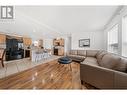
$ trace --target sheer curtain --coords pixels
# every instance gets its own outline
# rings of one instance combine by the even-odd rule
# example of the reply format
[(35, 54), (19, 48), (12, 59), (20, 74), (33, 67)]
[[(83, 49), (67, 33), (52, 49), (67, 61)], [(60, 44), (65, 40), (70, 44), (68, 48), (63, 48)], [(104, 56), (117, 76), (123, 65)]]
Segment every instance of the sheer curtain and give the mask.
[(117, 24), (111, 28), (108, 32), (108, 50), (109, 52), (118, 54), (118, 24)]
[(123, 25), (122, 38), (122, 56), (123, 56), (127, 57), (127, 17), (126, 15), (123, 19)]

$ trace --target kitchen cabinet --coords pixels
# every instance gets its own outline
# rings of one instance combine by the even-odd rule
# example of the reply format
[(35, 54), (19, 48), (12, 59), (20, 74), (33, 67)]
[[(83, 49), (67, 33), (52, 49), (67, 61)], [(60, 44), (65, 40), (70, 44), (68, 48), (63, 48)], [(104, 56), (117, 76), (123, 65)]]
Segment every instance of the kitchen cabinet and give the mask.
[(64, 46), (64, 39), (60, 38), (61, 39), (54, 39), (53, 41), (53, 45), (56, 46)]
[(54, 55), (60, 55), (60, 56), (64, 55), (64, 39), (60, 38), (61, 39), (55, 39), (53, 40), (54, 50)]
[(31, 38), (29, 38), (23, 37), (23, 42), (25, 46), (29, 46), (33, 43), (32, 42)]
[(58, 49), (58, 55), (62, 56), (63, 54), (64, 56), (64, 47), (63, 49), (62, 47)]
[(0, 34), (0, 44), (6, 44), (6, 35), (2, 34)]

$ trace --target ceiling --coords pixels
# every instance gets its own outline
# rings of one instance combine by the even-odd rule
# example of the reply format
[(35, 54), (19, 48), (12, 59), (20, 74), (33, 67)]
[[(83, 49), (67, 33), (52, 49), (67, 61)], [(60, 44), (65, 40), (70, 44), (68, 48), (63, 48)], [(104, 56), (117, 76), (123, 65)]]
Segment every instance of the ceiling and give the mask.
[(105, 25), (110, 21), (112, 17), (120, 8), (120, 6), (15, 6), (15, 19), (11, 21), (8, 21), (0, 22), (0, 31), (9, 33), (13, 33), (22, 35), (26, 36), (30, 36), (34, 38), (38, 38), (47, 37), (51, 38), (54, 37), (61, 35), (69, 35), (74, 32), (90, 32), (101, 31), (103, 30)]

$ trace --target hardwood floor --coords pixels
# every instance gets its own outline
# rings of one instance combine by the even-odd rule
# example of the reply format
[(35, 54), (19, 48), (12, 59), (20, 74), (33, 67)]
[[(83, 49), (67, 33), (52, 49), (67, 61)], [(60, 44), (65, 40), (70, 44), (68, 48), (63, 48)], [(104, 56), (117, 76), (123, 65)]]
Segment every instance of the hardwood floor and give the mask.
[(71, 64), (72, 70), (70, 70), (69, 66), (60, 64), (57, 63), (57, 60), (56, 60), (43, 64), (39, 65), (30, 69), (23, 71), (22, 72), (11, 75), (2, 79), (0, 79), (0, 89), (88, 89), (82, 85), (81, 85), (79, 72), (80, 64), (75, 62), (72, 62)]

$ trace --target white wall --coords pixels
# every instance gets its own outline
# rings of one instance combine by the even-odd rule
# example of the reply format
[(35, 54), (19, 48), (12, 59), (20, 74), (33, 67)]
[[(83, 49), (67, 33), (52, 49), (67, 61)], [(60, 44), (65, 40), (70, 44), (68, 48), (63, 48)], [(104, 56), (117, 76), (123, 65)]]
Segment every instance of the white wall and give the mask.
[[(72, 47), (70, 48), (75, 49), (104, 49), (104, 46), (103, 48), (104, 44), (103, 41), (105, 40), (103, 38), (104, 32), (102, 31), (97, 32), (99, 31), (95, 32), (97, 31), (93, 32), (88, 32), (74, 33), (72, 35), (72, 42), (71, 40)], [(82, 39), (90, 39), (90, 47), (87, 47), (83, 48), (79, 47), (79, 40)]]

